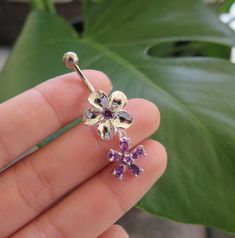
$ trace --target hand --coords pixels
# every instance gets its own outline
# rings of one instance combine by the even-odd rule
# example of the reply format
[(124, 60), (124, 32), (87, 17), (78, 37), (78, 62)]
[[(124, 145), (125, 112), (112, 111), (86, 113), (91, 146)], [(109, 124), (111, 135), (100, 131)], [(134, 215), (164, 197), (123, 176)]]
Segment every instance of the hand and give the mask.
[[(129, 237), (122, 227), (113, 224), (139, 200), (164, 172), (166, 165), (166, 153), (164, 147), (157, 141), (146, 139), (159, 127), (160, 117), (157, 107), (149, 101), (142, 99), (130, 99), (126, 107), (134, 117), (133, 125), (126, 131), (132, 140), (132, 147), (142, 142), (148, 155), (137, 162), (146, 171), (138, 177), (126, 175), (122, 182), (109, 173), (114, 166), (107, 161), (107, 153), (109, 149), (117, 147), (117, 141), (107, 142), (98, 138), (94, 127), (87, 127), (82, 124), (75, 127), (44, 147), (29, 155), (0, 174), (0, 237), (29, 238), (91, 238), (100, 237), (104, 238)], [(79, 81), (73, 72), (50, 80), (5, 102), (0, 105), (0, 168), (12, 161), (20, 154), (71, 121), (81, 116), (84, 109), (88, 107), (87, 99), (90, 93), (83, 83)], [(83, 71), (95, 87), (109, 93), (110, 89), (110, 81), (103, 73), (91, 70)]]

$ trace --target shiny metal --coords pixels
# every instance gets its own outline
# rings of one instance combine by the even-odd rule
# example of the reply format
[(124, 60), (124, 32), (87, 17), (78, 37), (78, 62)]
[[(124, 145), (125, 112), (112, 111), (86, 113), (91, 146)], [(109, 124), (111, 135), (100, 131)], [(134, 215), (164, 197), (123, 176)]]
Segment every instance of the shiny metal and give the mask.
[(127, 138), (127, 132), (125, 130), (118, 128), (117, 131), (119, 138), (120, 139), (125, 138), (123, 137)]
[(98, 125), (98, 129), (97, 130), (100, 137), (104, 140), (111, 140), (113, 137), (113, 128), (112, 124), (110, 120), (107, 120), (102, 122)]
[(133, 119), (131, 114), (126, 111), (122, 110), (122, 111), (117, 112), (116, 116), (113, 119), (113, 125), (117, 128), (127, 129), (128, 128), (131, 126)]
[(81, 78), (88, 88), (90, 92), (94, 92), (95, 90), (94, 88), (87, 78), (82, 72), (78, 65), (79, 59), (76, 53), (72, 52), (68, 52), (64, 54), (63, 59), (64, 64), (67, 68), (72, 69), (75, 71), (76, 71), (80, 78)]
[(95, 108), (100, 111), (103, 112), (108, 105), (108, 101), (109, 99), (107, 95), (102, 91), (100, 90), (96, 90), (98, 91), (93, 91), (90, 95), (88, 99), (89, 103)]
[(103, 116), (100, 112), (95, 109), (88, 109), (84, 111), (83, 120), (84, 124), (89, 126), (98, 124), (99, 123), (102, 121), (103, 121), (104, 117)]
[(63, 59), (64, 64), (67, 68), (71, 69), (75, 68), (73, 67), (78, 64), (79, 60), (79, 59), (76, 53), (72, 52), (68, 52), (64, 54)]
[(119, 91), (115, 91), (110, 95), (109, 100), (109, 107), (111, 110), (116, 112), (121, 110), (126, 105), (128, 100), (127, 99), (126, 95), (123, 92)]

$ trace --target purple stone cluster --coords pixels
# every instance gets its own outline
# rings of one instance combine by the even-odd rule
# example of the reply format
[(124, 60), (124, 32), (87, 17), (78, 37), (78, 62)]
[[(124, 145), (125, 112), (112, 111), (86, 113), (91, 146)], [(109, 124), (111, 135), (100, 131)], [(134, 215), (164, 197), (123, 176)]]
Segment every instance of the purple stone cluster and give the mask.
[(143, 172), (143, 169), (139, 167), (135, 164), (135, 160), (136, 160), (146, 155), (146, 153), (143, 146), (142, 145), (138, 146), (132, 150), (130, 152), (130, 139), (126, 137), (124, 137), (120, 139), (120, 152), (112, 149), (109, 151), (108, 156), (109, 161), (113, 162), (115, 163), (115, 167), (112, 172), (113, 175), (120, 179), (122, 179), (126, 169), (129, 169), (132, 175), (137, 176), (142, 172)]

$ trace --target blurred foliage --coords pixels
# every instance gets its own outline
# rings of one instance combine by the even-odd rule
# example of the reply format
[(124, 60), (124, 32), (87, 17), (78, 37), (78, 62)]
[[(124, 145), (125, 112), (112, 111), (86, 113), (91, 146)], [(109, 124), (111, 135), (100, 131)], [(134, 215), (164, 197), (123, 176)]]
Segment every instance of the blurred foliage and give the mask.
[(229, 12), (229, 11), (231, 7), (234, 3), (235, 1), (233, 0), (224, 0), (218, 7), (218, 12), (221, 13), (225, 13)]
[(214, 10), (218, 13), (220, 14), (223, 13), (228, 13), (231, 7), (235, 1), (235, 0), (204, 0), (205, 3)]
[(227, 46), (223, 45), (220, 45), (216, 43), (203, 42), (191, 41), (181, 41), (177, 42), (165, 42), (149, 48), (148, 53), (150, 56), (167, 57), (191, 57), (189, 56), (196, 57), (196, 56), (203, 57), (213, 57), (217, 58), (230, 59), (231, 53), (231, 48)]

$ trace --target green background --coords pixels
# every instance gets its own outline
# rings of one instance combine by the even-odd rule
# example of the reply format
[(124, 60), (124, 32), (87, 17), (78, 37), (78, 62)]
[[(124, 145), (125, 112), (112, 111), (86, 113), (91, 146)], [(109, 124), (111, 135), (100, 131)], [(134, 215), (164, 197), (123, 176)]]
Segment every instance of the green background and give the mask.
[[(235, 233), (235, 143), (235, 66), (227, 60), (228, 51), (235, 43), (235, 33), (227, 26), (220, 22), (217, 15), (199, 0), (148, 0), (144, 1), (140, 0), (104, 0), (94, 4), (89, 1), (83, 1), (84, 32), (80, 35), (65, 21), (56, 14), (52, 5), (44, 5), (43, 0), (41, 5), (34, 1), (34, 8), (42, 10), (33, 10), (29, 17), (21, 35), (5, 67), (0, 74), (0, 101), (3, 101), (31, 87), (56, 75), (67, 72), (61, 61), (62, 55), (67, 51), (77, 51), (81, 60), (81, 67), (102, 70), (111, 78), (115, 89), (124, 91), (130, 97), (141, 97), (149, 99), (159, 106), (161, 113), (161, 128), (153, 137), (159, 140), (166, 146), (169, 156), (167, 171), (163, 177), (139, 203), (138, 207), (157, 215), (183, 222), (204, 224), (226, 230)], [(192, 42), (181, 51), (181, 57), (172, 57), (171, 52), (175, 50), (175, 42)]]

